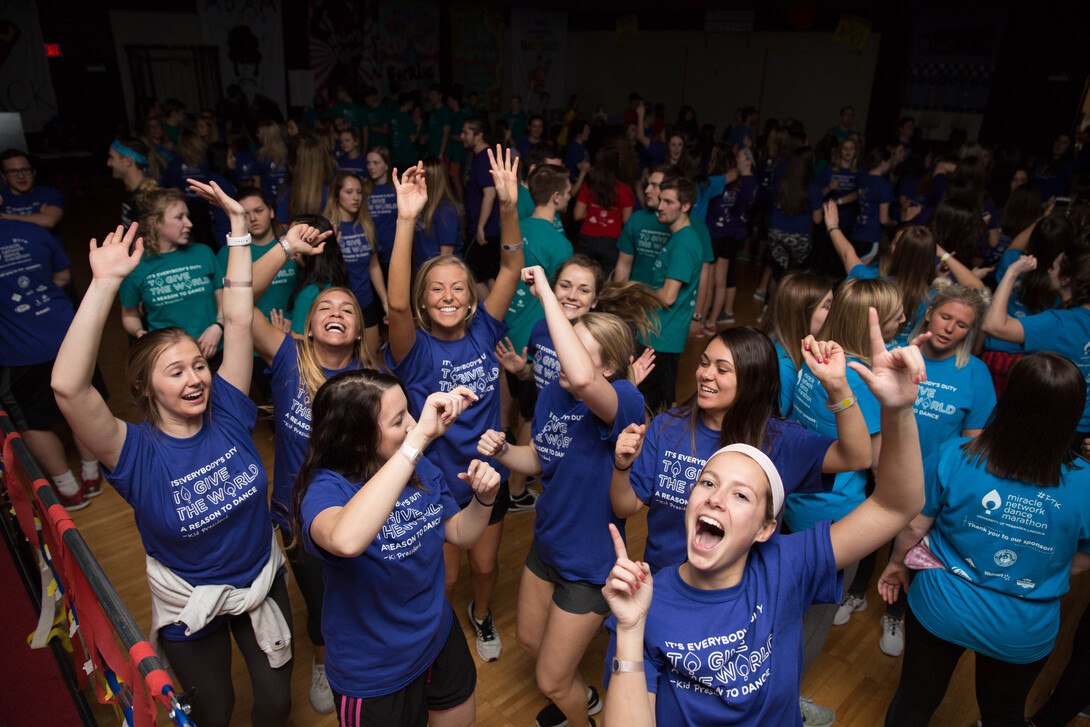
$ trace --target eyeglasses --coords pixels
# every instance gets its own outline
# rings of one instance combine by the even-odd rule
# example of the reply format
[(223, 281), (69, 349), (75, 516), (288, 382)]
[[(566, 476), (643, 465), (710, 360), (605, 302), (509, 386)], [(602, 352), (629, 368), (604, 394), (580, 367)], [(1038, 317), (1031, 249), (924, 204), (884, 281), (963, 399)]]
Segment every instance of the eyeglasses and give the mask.
[(6, 169), (2, 171), (5, 176), (14, 176), (27, 174), (31, 174), (33, 170), (29, 167), (22, 167), (24, 168)]

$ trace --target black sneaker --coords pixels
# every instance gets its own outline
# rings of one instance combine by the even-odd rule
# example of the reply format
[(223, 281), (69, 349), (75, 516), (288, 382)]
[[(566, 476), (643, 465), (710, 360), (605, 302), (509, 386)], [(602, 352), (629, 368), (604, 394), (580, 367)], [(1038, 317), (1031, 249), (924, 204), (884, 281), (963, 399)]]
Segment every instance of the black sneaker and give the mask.
[[(536, 727), (565, 727), (568, 723), (566, 716), (551, 700), (538, 714), (535, 720)], [(595, 715), (602, 711), (604, 706), (594, 686), (589, 686), (587, 702), (588, 715)], [(590, 719), (590, 724), (594, 726), (594, 721)]]
[(509, 505), (507, 511), (509, 513), (516, 513), (531, 512), (535, 511), (536, 503), (539, 493), (532, 489), (528, 488), (523, 494), (509, 497)]

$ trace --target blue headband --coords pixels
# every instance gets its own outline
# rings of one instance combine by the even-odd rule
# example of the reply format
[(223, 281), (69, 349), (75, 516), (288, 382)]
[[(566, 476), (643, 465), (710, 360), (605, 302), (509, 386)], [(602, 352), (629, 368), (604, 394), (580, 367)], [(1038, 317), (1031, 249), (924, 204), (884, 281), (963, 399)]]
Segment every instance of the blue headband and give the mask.
[(148, 160), (145, 156), (138, 153), (123, 144), (118, 140), (116, 140), (111, 144), (111, 148), (120, 154), (128, 157), (132, 159), (138, 164), (146, 166), (148, 165)]

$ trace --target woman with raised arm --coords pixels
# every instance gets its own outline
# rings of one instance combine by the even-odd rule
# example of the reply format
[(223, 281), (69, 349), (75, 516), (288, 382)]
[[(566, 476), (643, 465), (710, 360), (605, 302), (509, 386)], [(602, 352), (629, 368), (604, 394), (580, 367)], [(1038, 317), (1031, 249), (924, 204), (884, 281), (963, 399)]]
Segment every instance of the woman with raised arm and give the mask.
[[(1090, 565), (1090, 470), (1072, 447), (1087, 391), (1083, 373), (1070, 360), (1051, 352), (1025, 356), (1014, 365), (990, 421), (977, 438), (951, 437), (926, 461), (926, 502), (922, 511), (895, 540), (890, 563), (879, 582), (879, 592), (891, 602), (903, 587), (908, 592), (907, 638), (899, 686), (886, 714), (886, 727), (926, 726), (942, 701), (954, 669), (967, 648), (975, 653), (976, 694), (983, 727), (1024, 726), (1027, 695), (1053, 648), (1060, 624), (1060, 597), (1068, 591), (1070, 579)], [(909, 587), (908, 567), (918, 570)]]
[(536, 717), (539, 727), (582, 726), (602, 707), (596, 691), (587, 686), (578, 672), (578, 664), (609, 611), (600, 593), (613, 559), (605, 528), (611, 521), (623, 529), (623, 520), (616, 518), (610, 508), (608, 482), (614, 444), (620, 432), (644, 422), (644, 400), (632, 381), (630, 358), (635, 341), (626, 324), (615, 315), (587, 312), (573, 326), (540, 266), (524, 269), (523, 278), (534, 297), (540, 300), (560, 365), (559, 378), (541, 391), (534, 410), (530, 446), (509, 445), (502, 431), (489, 430), (479, 439), (478, 451), (527, 476), (540, 474), (545, 492), (537, 500), (533, 542), (524, 567), (520, 586), (517, 631), (519, 644), (536, 660), (537, 686), (551, 701)]
[[(410, 296), (413, 242), (416, 220), (428, 200), (422, 164), (408, 169), (400, 180), (393, 175), (397, 196), (397, 221), (389, 278), (389, 342), (384, 361), (405, 384), (411, 404), (419, 412), (429, 394), (465, 385), (481, 400), (440, 437), (430, 444), (429, 455), (439, 464), (460, 507), (469, 506), (473, 492), (459, 481), (457, 474), (465, 471), (481, 431), (500, 428), (499, 367), (493, 351), (508, 329), (502, 319), (514, 295), (523, 263), (522, 243), (516, 203), (518, 159), (508, 151), (505, 158), (488, 151), (500, 209), (501, 225), (501, 268), (488, 298), (478, 304), (474, 277), (461, 259), (447, 254), (430, 259), (419, 270)], [(507, 504), (507, 487), (502, 485), (485, 535), (468, 551), (474, 598), (468, 610), (477, 633), (477, 652), (484, 661), (494, 661), (500, 656), (501, 642), (488, 607), (498, 574), (497, 558)], [(447, 571), (446, 589), (449, 601), (458, 576), (462, 549), (450, 543), (444, 549)], [(508, 470), (497, 466), (504, 481)]]
[(251, 328), (254, 306), (250, 237), (243, 207), (217, 187), (190, 180), (195, 191), (205, 200), (226, 210), (231, 221), (230, 251), (224, 285), (223, 306), (225, 341), (222, 365), (214, 377), (196, 339), (175, 327), (144, 334), (130, 349), (127, 366), (132, 399), (147, 419), (137, 426), (115, 418), (90, 381), (104, 326), (123, 279), (137, 267), (144, 247), (135, 226), (109, 234), (101, 246), (91, 241), (90, 260), (93, 278), (59, 353), (52, 383), (57, 401), (75, 433), (102, 462), (109, 482), (134, 509), (137, 527), (148, 555), (148, 574), (152, 595), (152, 633), (185, 688), (199, 690), (193, 718), (200, 725), (228, 725), (235, 694), (231, 677), (231, 635), (246, 659), (254, 694), (251, 722), (255, 725), (284, 725), (291, 709), (292, 621), (281, 552), (273, 537), (268, 507), (266, 475), (252, 437), (258, 408), (244, 393), (250, 386), (253, 351)]
[[(820, 522), (815, 528), (790, 535), (774, 534), (785, 483), (772, 461), (755, 448), (738, 443), (716, 451), (696, 478), (685, 513), (687, 561), (652, 574), (650, 565), (630, 560), (617, 531), (613, 533), (617, 561), (603, 592), (618, 622), (617, 645), (605, 710), (607, 724), (643, 727), (654, 725), (803, 725), (798, 691), (801, 680), (802, 616), (812, 602), (836, 603), (840, 587), (837, 571), (890, 539), (912, 519), (923, 503), (923, 474), (912, 406), (925, 370), (916, 347), (885, 349), (877, 313), (870, 310), (871, 368), (849, 363), (881, 403), (882, 428), (889, 436), (881, 455), (877, 485), (873, 495), (836, 523)], [(825, 366), (811, 349), (804, 354), (809, 367)]]
[(326, 661), (340, 727), (371, 725), (470, 727), (475, 719), (476, 670), (459, 624), (444, 593), (443, 543), (469, 549), (484, 534), (498, 491), (501, 476), (483, 460), (471, 460), (456, 481), (471, 491), (470, 503), (460, 508), (442, 471), (421, 455), (478, 397), (463, 385), (429, 395), (419, 409), (419, 423), (412, 418), (404, 385), (391, 375), (365, 370), (341, 372), (322, 385), (314, 399), (312, 436), (292, 492), (294, 530), (308, 551), (324, 563), (326, 571), (323, 630), (328, 647)]

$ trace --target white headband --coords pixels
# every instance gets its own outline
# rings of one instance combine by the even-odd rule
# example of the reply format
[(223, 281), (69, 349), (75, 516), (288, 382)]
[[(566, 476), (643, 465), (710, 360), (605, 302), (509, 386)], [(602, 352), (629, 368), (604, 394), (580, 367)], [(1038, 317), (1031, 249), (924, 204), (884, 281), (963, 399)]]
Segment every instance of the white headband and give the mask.
[(782, 480), (775, 465), (767, 455), (755, 447), (745, 444), (736, 443), (720, 448), (709, 457), (707, 461), (722, 453), (735, 452), (743, 454), (755, 461), (763, 470), (770, 484), (774, 516), (779, 513), (784, 501), (785, 495)]

